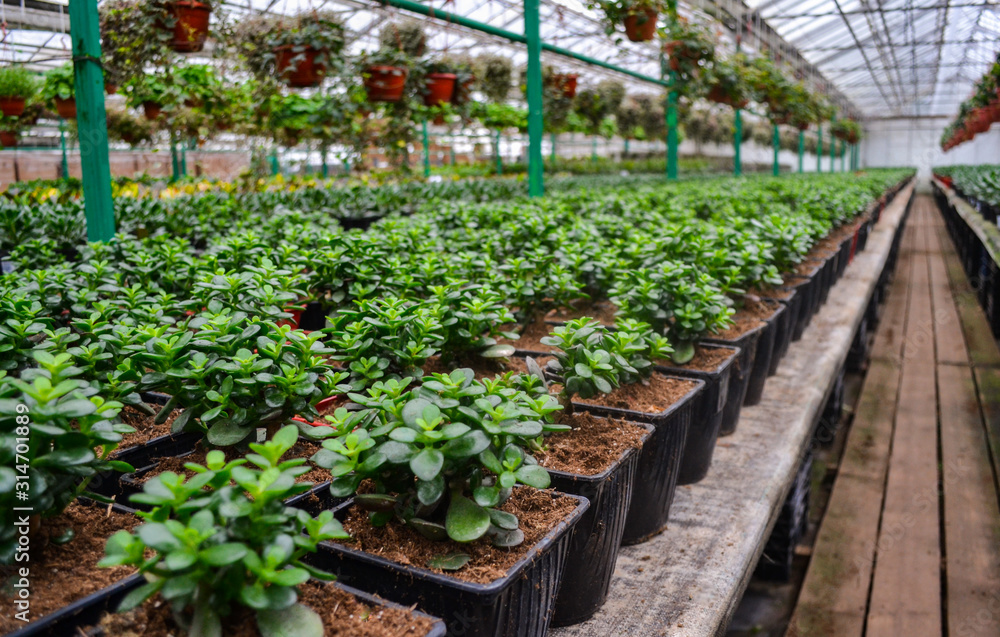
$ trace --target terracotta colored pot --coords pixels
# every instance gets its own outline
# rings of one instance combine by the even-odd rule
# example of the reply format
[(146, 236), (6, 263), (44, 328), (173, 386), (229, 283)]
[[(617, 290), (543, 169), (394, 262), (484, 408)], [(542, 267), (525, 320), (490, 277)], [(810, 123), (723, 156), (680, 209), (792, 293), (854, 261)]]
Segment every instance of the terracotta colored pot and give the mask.
[(12, 131), (0, 131), (0, 145), (5, 148), (12, 148), (17, 146), (18, 144), (17, 134)]
[(152, 121), (158, 119), (162, 111), (162, 105), (154, 101), (145, 101), (142, 105), (145, 117), (147, 119)]
[(713, 86), (705, 97), (710, 101), (721, 104), (730, 104), (731, 101), (729, 97), (721, 86)]
[[(343, 396), (335, 396), (320, 400), (316, 405), (317, 411), (327, 411), (339, 402), (343, 400)], [(313, 425), (314, 426), (331, 426), (321, 415), (320, 420), (310, 421), (303, 417), (294, 415), (293, 420)]]
[[(316, 61), (319, 51), (309, 47), (301, 51), (295, 51), (293, 45), (284, 45), (275, 49), (275, 58), (276, 72), (289, 86), (297, 88), (305, 88), (318, 86), (325, 75), (325, 65)], [(299, 57), (298, 62), (293, 61), (295, 57)]]
[(58, 97), (54, 99), (57, 112), (62, 119), (75, 119), (77, 114), (75, 98), (63, 99)]
[(553, 84), (561, 89), (564, 97), (570, 99), (574, 98), (577, 90), (578, 76), (577, 74), (554, 74), (552, 77)]
[(170, 45), (174, 51), (187, 53), (201, 51), (207, 38), (211, 8), (206, 4), (193, 0), (175, 0), (170, 8), (172, 14), (175, 19), (173, 30), (173, 38)]
[(426, 92), (424, 98), (424, 102), (426, 106), (437, 106), (451, 102), (454, 94), (457, 79), (457, 75), (448, 73), (431, 73), (426, 76)]
[(105, 91), (107, 95), (115, 95), (118, 90), (118, 85), (111, 83), (105, 83), (104, 88), (105, 86)]
[(624, 26), (626, 34), (629, 40), (633, 42), (637, 42), (650, 41), (655, 37), (658, 12), (650, 7), (641, 7), (638, 13), (633, 13), (627, 16), (624, 21)]
[(25, 111), (26, 103), (26, 99), (22, 97), (2, 97), (0, 100), (0, 109), (4, 116), (13, 117), (19, 117)]
[(398, 102), (402, 97), (408, 72), (406, 68), (389, 66), (373, 66), (366, 69), (364, 82), (369, 102)]

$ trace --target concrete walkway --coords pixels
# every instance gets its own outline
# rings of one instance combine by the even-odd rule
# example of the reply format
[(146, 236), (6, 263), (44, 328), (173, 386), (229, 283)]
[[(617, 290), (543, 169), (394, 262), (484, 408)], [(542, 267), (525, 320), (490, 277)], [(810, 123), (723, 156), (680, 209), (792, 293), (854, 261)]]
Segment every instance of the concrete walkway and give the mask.
[(835, 484), (788, 633), (790, 637), (1000, 636), (1000, 514), (995, 466), (1000, 439), (1000, 353), (971, 290), (932, 197), (923, 194), (916, 199), (903, 237), (897, 270), (873, 347), (871, 362)]

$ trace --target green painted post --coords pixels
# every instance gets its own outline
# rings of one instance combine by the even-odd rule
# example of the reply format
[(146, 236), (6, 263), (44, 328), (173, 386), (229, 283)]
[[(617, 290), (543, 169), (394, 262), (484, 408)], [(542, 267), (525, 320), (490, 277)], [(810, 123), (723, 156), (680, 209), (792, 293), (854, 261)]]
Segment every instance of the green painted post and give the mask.
[(626, 137), (624, 140), (624, 146), (623, 153), (625, 157), (626, 159), (629, 153), (629, 138)]
[(180, 173), (182, 177), (187, 177), (186, 151), (186, 146), (182, 144), (180, 150)]
[(280, 172), (280, 165), (276, 150), (273, 150), (269, 157), (271, 172), (272, 176), (277, 176)]
[(821, 172), (821, 161), (823, 153), (823, 147), (822, 126), (818, 124), (817, 131), (817, 167), (816, 171), (817, 173)]
[(841, 142), (840, 156), (841, 164), (841, 172), (846, 172), (845, 160), (846, 162), (846, 142), (842, 141)]
[(529, 196), (534, 197), (542, 196), (544, 192), (544, 174), (542, 150), (542, 137), (544, 133), (543, 108), (543, 95), (541, 57), (542, 44), (540, 34), (539, 0), (524, 0), (524, 33), (527, 45), (527, 80), (528, 124), (529, 143), (528, 164)]
[(831, 173), (835, 172), (835, 165), (836, 143), (836, 139), (833, 135), (832, 127), (831, 129), (830, 146), (830, 161), (829, 172)]
[(501, 141), (501, 134), (499, 130), (497, 130), (495, 138), (495, 151), (496, 173), (498, 175), (502, 175), (503, 169), (500, 145)]
[(772, 172), (773, 176), (778, 176), (780, 173), (779, 158), (780, 142), (779, 129), (776, 123), (773, 127), (773, 138), (772, 142), (773, 148), (773, 161)]
[(428, 126), (427, 121), (425, 118), (422, 123), (422, 154), (424, 173), (425, 178), (430, 176), (430, 162), (429, 147)]
[(81, 146), (81, 163), (88, 237), (88, 241), (110, 241), (115, 235), (115, 223), (108, 152), (108, 143), (99, 29), (99, 17), (96, 1), (70, 0), (69, 5), (70, 24), (74, 65), (74, 81)]
[(551, 147), (550, 152), (550, 161), (554, 167), (557, 162), (557, 137), (556, 133), (550, 133), (550, 143)]
[(180, 165), (173, 131), (171, 131), (170, 136), (171, 142), (170, 146), (171, 154), (171, 163), (172, 173), (171, 182), (176, 182), (180, 177)]
[(321, 149), (321, 174), (323, 178), (327, 178), (329, 174), (329, 170), (327, 158), (328, 150), (327, 146), (324, 144)]
[(63, 179), (69, 179), (69, 174), (67, 149), (65, 132), (66, 128), (64, 120), (60, 119), (59, 127), (60, 133), (61, 157), (61, 175)]
[(450, 158), (450, 163), (452, 167), (456, 166), (457, 162), (456, 154), (454, 146), (454, 142), (449, 146)]
[(738, 177), (742, 175), (742, 168), (741, 151), (743, 132), (742, 113), (742, 109), (736, 109), (734, 117), (734, 175)]
[(597, 155), (597, 136), (592, 136), (591, 159), (592, 163), (596, 163), (598, 158)]
[(804, 131), (800, 130), (798, 140), (798, 172), (803, 174), (804, 170), (803, 168), (804, 152)]
[(668, 89), (666, 118), (667, 122), (667, 180), (676, 180), (678, 176), (678, 144), (677, 125), (678, 121), (677, 106), (677, 94), (673, 87), (677, 79), (677, 74), (671, 70), (670, 77), (670, 82), (671, 88)]

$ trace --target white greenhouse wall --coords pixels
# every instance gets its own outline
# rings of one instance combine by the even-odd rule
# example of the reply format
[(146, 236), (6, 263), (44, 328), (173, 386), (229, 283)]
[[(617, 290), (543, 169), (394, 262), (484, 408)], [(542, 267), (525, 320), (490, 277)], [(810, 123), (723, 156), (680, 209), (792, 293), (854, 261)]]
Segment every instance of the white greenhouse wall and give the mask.
[(864, 123), (865, 136), (861, 144), (861, 161), (863, 167), (917, 166), (920, 176), (929, 176), (931, 167), (956, 164), (1000, 164), (1000, 124), (996, 124), (986, 133), (978, 135), (971, 141), (951, 149), (947, 154), (942, 151), (939, 144), (942, 132), (950, 120), (946, 118), (905, 118), (868, 121)]

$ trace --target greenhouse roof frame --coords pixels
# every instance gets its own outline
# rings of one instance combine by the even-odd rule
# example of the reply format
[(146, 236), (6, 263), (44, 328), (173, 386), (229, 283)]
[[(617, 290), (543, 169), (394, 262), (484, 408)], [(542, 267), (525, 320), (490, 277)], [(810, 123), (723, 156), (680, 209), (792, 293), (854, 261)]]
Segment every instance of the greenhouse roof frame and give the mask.
[[(767, 49), (813, 88), (829, 95), (843, 113), (858, 117), (951, 116), (991, 61), (1000, 38), (1000, 0), (702, 0), (681, 4), (682, 14), (716, 17), (723, 24), (722, 48), (731, 50), (738, 45), (751, 52)], [(614, 42), (605, 34), (601, 16), (587, 9), (582, 0), (543, 0), (541, 6), (542, 38), (545, 43), (655, 80), (660, 77), (659, 48), (651, 43)], [(69, 59), (68, 0), (0, 0), (0, 17), (5, 23), (0, 57), (44, 70)], [(353, 52), (376, 47), (377, 26), (393, 16), (417, 15), (374, 0), (225, 0), (225, 9), (236, 13), (263, 12), (286, 14), (309, 8), (330, 8), (344, 12)], [(440, 19), (428, 18), (430, 48), (455, 52), (503, 52), (519, 64), (525, 60), (524, 46)], [(518, 0), (436, 0), (422, 4), (516, 33), (523, 33), (523, 6)], [(546, 51), (547, 61), (594, 79), (612, 77), (621, 80), (633, 91), (659, 90), (638, 78)]]

